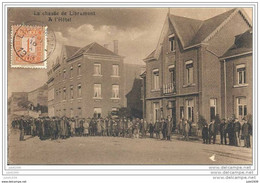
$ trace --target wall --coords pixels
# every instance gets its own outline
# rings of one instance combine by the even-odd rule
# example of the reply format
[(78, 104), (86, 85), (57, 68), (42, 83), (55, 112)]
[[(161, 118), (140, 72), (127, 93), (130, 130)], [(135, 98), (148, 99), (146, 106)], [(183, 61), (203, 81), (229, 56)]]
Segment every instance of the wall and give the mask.
[[(253, 105), (252, 107), (253, 101), (253, 79), (252, 72), (253, 74), (252, 65), (252, 55), (247, 55), (245, 56), (237, 57), (233, 59), (229, 59), (226, 61), (227, 77), (227, 81), (226, 85), (227, 87), (227, 117), (231, 117), (234, 113), (238, 118), (237, 113), (237, 97), (246, 97), (247, 101), (247, 113), (252, 115), (253, 111)], [(246, 66), (246, 81), (247, 85), (239, 87), (235, 85), (237, 85), (237, 78), (236, 65), (240, 65), (238, 64), (245, 64)], [(223, 104), (223, 108), (225, 107)]]

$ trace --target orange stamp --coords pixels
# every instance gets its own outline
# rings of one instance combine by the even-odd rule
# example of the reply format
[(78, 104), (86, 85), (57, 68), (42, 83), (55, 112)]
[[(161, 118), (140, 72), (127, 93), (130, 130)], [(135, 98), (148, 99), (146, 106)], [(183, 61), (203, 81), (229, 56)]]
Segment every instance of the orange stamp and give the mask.
[(22, 25), (16, 25), (12, 26), (12, 35), (11, 33), (12, 39), (12, 44), (11, 49), (12, 47), (11, 56), (12, 54), (11, 61), (11, 67), (14, 68), (47, 68), (47, 60), (55, 48), (55, 37), (53, 38), (51, 42), (48, 38), (47, 26), (42, 26)]

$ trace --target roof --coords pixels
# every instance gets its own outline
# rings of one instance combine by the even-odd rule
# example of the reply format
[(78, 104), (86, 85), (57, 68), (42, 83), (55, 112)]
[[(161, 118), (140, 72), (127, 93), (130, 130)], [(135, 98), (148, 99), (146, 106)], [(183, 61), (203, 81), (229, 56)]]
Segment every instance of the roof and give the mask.
[(195, 35), (193, 39), (189, 44), (190, 46), (193, 45), (201, 43), (204, 39), (205, 39), (218, 27), (233, 13), (236, 9), (232, 9), (226, 12), (211, 18), (204, 21), (203, 22), (201, 26)]
[(130, 91), (124, 96), (128, 97), (129, 95), (136, 94), (137, 90), (138, 92), (142, 85), (142, 79), (136, 78), (135, 78), (133, 82), (133, 83), (131, 91)]
[(140, 77), (143, 78), (146, 76), (146, 70), (140, 74)]
[(45, 84), (27, 93), (32, 93), (36, 91), (43, 91), (48, 89), (48, 85), (46, 84)]
[(169, 25), (171, 24), (175, 30), (175, 32), (180, 40), (181, 43), (183, 48), (186, 49), (190, 47), (194, 46), (206, 41), (208, 37), (209, 38), (220, 28), (237, 12), (239, 12), (247, 22), (251, 28), (251, 24), (247, 18), (247, 14), (244, 14), (243, 10), (236, 8), (235, 8), (221, 14), (205, 20), (199, 20), (183, 17), (170, 14), (168, 16), (168, 21), (165, 21), (161, 35), (156, 49), (143, 60), (145, 60), (154, 59), (152, 58), (158, 59), (159, 52), (160, 54), (161, 44), (163, 40), (162, 37), (165, 37), (168, 31), (167, 30), (169, 29)]
[(225, 52), (221, 58), (222, 59), (232, 57), (238, 55), (243, 55), (248, 53), (252, 53), (252, 33), (251, 29), (250, 29), (245, 32), (241, 34), (236, 36), (234, 44)]
[(81, 48), (79, 47), (71, 46), (67, 45), (64, 45), (65, 53), (66, 51), (67, 58), (69, 58), (74, 54)]
[(154, 58), (154, 55), (156, 50), (152, 51), (145, 59), (150, 59)]
[(118, 55), (106, 48), (95, 42), (92, 43), (86, 46), (81, 48), (74, 53), (71, 57), (68, 57), (68, 60), (70, 60), (74, 58), (76, 58), (84, 54), (88, 53), (93, 54), (109, 55), (116, 56), (120, 56)]
[(177, 16), (175, 15), (169, 15), (169, 18), (174, 27), (176, 32), (177, 32), (180, 39), (184, 47), (188, 46), (191, 41), (194, 37), (202, 25), (203, 23), (203, 21), (189, 18)]

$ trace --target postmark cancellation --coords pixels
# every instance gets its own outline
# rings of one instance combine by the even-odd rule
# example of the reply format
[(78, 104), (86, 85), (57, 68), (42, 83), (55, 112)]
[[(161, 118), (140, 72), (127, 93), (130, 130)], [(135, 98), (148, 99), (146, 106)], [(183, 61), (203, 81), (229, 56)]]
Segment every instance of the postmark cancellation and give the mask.
[(43, 26), (21, 25), (13, 25), (11, 28), (11, 67), (14, 68), (47, 68), (48, 49), (47, 30), (47, 26)]

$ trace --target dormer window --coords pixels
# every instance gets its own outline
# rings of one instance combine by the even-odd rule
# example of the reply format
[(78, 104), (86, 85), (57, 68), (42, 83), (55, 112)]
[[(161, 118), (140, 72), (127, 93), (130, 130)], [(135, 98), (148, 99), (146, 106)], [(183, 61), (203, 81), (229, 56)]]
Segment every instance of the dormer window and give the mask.
[(169, 35), (169, 43), (170, 51), (173, 52), (175, 51), (175, 36), (176, 35), (173, 34)]

